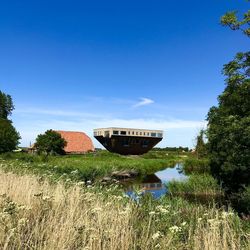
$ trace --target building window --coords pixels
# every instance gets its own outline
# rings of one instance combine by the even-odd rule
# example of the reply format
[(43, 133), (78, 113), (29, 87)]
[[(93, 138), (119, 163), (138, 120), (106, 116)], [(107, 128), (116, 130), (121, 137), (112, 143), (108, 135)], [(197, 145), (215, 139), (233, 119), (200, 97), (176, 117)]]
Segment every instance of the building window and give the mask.
[(121, 131), (120, 134), (122, 135), (126, 135), (126, 131)]
[(157, 136), (159, 137), (163, 137), (163, 134), (162, 133), (158, 133)]
[(140, 132), (140, 135), (142, 135), (142, 132)]
[(146, 135), (145, 131), (144, 133), (144, 137)]
[(144, 148), (148, 147), (149, 143), (149, 141), (147, 140), (143, 140), (142, 143), (142, 147)]
[(132, 131), (132, 135), (134, 135), (134, 131)]
[(156, 137), (156, 133), (151, 133), (152, 138), (153, 137)]
[(119, 131), (113, 131), (114, 136), (115, 135), (119, 135)]
[(149, 137), (149, 132), (147, 134)]
[(104, 134), (105, 137), (109, 137), (109, 131), (105, 131)]
[(130, 131), (128, 131), (128, 135), (130, 135)]
[(138, 135), (138, 132), (136, 132), (136, 135)]
[(123, 142), (123, 146), (125, 147), (129, 147), (129, 143), (128, 139), (125, 139)]
[(94, 136), (97, 136), (97, 132), (94, 132)]

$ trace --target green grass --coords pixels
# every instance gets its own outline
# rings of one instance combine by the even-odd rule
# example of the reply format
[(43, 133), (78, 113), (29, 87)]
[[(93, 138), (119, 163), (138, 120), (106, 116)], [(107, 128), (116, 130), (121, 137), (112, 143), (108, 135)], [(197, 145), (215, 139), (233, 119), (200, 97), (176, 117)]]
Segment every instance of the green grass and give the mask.
[(192, 174), (194, 173), (199, 174), (210, 173), (210, 170), (209, 161), (207, 158), (197, 159), (196, 157), (192, 156), (185, 159), (183, 166), (183, 170), (186, 175)]
[(174, 180), (169, 182), (167, 185), (168, 189), (170, 193), (176, 195), (176, 194), (187, 195), (191, 195), (189, 194), (196, 195), (222, 195), (222, 191), (220, 186), (218, 185), (216, 181), (211, 175), (207, 174), (191, 174), (186, 180), (182, 181), (178, 181)]
[(141, 175), (153, 173), (157, 171), (173, 165), (177, 162), (181, 160), (181, 158), (172, 154), (170, 155), (153, 153), (154, 155), (147, 154), (142, 156), (123, 156), (105, 151), (100, 151), (95, 154), (77, 155), (53, 156), (49, 156), (47, 160), (44, 156), (25, 154), (27, 153), (18, 153), (4, 154), (0, 155), (0, 162), (4, 160), (9, 162), (8, 170), (17, 170), (22, 172), (23, 170), (32, 172), (38, 174), (52, 175), (57, 178), (67, 174), (67, 178), (86, 180), (94, 180), (104, 176), (108, 175), (114, 171), (121, 170), (135, 170)]

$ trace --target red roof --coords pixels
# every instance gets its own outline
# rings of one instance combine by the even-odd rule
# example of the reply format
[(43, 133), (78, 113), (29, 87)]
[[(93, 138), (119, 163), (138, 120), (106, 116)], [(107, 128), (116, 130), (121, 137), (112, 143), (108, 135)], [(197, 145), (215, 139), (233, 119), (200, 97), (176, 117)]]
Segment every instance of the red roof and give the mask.
[(64, 149), (66, 153), (84, 153), (90, 151), (94, 151), (94, 147), (91, 138), (84, 133), (82, 132), (64, 131), (55, 131), (60, 134), (62, 138), (64, 138), (67, 142), (67, 144), (65, 148)]

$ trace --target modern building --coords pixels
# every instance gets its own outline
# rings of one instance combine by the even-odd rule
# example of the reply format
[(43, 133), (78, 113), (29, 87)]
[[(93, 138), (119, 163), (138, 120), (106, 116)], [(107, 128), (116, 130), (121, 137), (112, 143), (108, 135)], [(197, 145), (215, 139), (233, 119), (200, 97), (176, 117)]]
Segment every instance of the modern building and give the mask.
[(109, 127), (111, 128), (106, 128), (94, 129), (94, 136), (108, 151), (125, 155), (138, 155), (146, 153), (162, 140), (163, 136), (163, 131), (161, 130), (134, 129), (130, 128), (123, 128)]
[(61, 137), (65, 139), (67, 143), (66, 148), (65, 146), (64, 150), (66, 153), (67, 154), (83, 154), (89, 152), (94, 151), (94, 146), (90, 137), (85, 134), (84, 132), (64, 131), (55, 131), (61, 135)]

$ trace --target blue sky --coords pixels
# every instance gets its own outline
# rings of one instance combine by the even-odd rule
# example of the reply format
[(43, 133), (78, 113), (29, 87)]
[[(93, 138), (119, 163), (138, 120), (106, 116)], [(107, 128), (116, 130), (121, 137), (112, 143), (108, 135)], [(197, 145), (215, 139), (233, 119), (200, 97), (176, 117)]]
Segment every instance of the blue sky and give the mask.
[[(21, 145), (25, 146), (34, 141), (37, 134), (49, 129), (84, 131), (92, 136), (92, 128), (114, 126), (142, 128), (163, 129), (166, 135), (159, 146), (193, 146), (195, 136), (200, 128), (205, 126), (205, 119), (209, 107), (217, 104), (217, 97), (224, 87), (224, 78), (221, 74), (222, 65), (232, 59), (236, 52), (249, 50), (248, 40), (241, 33), (232, 31), (219, 25), (220, 16), (230, 10), (238, 10), (240, 14), (249, 9), (249, 3), (243, 0), (175, 1), (146, 1), (132, 0), (120, 1), (22, 1), (1, 1), (0, 11), (0, 89), (13, 97), (16, 109), (12, 116), (14, 124), (22, 137)], [(96, 147), (100, 145), (95, 141)]]

